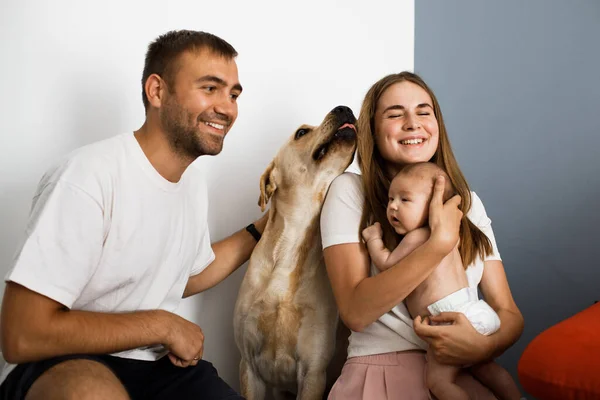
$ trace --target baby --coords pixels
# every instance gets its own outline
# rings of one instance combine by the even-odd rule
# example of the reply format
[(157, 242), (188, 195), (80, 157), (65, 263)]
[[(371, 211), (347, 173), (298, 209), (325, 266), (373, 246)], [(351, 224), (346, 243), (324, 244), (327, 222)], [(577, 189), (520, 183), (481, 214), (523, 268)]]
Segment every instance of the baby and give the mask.
[[(425, 162), (406, 166), (392, 180), (389, 190), (389, 202), (387, 208), (387, 218), (394, 230), (403, 237), (398, 246), (391, 252), (384, 246), (381, 227), (378, 222), (363, 230), (362, 234), (373, 262), (380, 271), (386, 270), (396, 264), (427, 240), (429, 236), (428, 220), (429, 204), (432, 197), (435, 179), (439, 175), (444, 175), (445, 181), (444, 202), (456, 193), (446, 173), (436, 164)], [(469, 287), (467, 277), (457, 245), (432, 272), (404, 301), (412, 318), (418, 315), (423, 317), (449, 311), (464, 313), (476, 330), (483, 335), (489, 335), (500, 329), (500, 319), (494, 310), (484, 301), (478, 299), (477, 289)], [(426, 380), (429, 389), (439, 400), (452, 399), (469, 399), (468, 394), (454, 383), (461, 367), (449, 365), (440, 364), (428, 350), (428, 359)], [(492, 361), (471, 366), (469, 370), (501, 400), (520, 399), (520, 392), (509, 373), (499, 365)]]

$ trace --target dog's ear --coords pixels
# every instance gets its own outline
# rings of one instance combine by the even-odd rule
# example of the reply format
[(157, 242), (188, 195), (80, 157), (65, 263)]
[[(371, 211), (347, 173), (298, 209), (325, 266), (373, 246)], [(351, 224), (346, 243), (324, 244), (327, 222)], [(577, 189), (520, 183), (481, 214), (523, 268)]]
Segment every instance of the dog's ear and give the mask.
[(269, 165), (261, 177), (260, 182), (260, 194), (258, 203), (263, 213), (267, 204), (275, 191), (277, 187), (276, 182), (277, 173), (277, 169), (275, 165), (275, 159)]

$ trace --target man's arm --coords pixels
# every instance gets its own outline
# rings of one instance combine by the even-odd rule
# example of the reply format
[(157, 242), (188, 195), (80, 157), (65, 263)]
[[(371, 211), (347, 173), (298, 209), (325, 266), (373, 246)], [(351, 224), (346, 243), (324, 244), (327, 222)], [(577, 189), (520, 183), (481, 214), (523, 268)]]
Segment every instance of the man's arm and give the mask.
[(56, 356), (71, 354), (107, 354), (147, 346), (163, 344), (180, 358), (192, 360), (202, 350), (203, 338), (200, 328), (176, 315), (162, 310), (156, 310), (114, 314), (77, 311), (72, 311), (55, 301), (13, 282), (8, 282), (3, 299), (0, 330), (2, 350), (7, 363), (22, 363), (36, 361)]
[[(200, 273), (189, 278), (183, 296), (184, 298), (199, 293), (216, 285), (227, 277), (248, 260), (257, 242), (251, 234), (243, 229), (216, 243), (212, 244), (213, 251), (215, 254), (215, 260), (204, 270)], [(268, 218), (268, 213), (254, 223), (258, 231), (262, 234), (265, 228)]]

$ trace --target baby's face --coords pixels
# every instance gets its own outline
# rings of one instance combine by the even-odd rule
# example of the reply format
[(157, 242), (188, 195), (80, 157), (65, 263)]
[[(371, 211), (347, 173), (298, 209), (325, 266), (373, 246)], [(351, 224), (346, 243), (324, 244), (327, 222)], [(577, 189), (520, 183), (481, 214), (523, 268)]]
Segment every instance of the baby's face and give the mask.
[(401, 175), (395, 178), (392, 182), (389, 191), (389, 197), (387, 211), (387, 217), (389, 222), (398, 234), (404, 235), (411, 231), (424, 226), (427, 222), (429, 207), (433, 189), (433, 180)]

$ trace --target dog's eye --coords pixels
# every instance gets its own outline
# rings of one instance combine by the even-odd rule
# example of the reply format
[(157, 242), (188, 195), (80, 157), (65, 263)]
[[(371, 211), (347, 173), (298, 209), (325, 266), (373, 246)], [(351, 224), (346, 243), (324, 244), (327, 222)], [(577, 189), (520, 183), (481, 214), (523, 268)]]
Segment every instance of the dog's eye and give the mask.
[(295, 140), (297, 140), (301, 137), (308, 133), (308, 130), (306, 129), (300, 129), (296, 131), (295, 136)]

